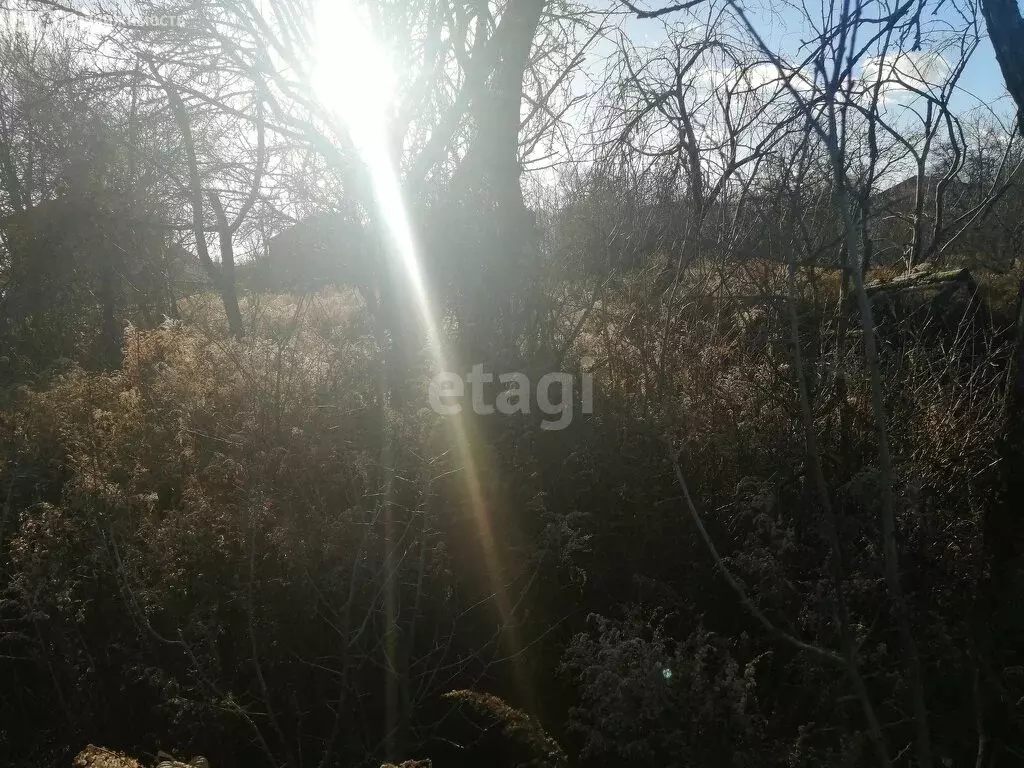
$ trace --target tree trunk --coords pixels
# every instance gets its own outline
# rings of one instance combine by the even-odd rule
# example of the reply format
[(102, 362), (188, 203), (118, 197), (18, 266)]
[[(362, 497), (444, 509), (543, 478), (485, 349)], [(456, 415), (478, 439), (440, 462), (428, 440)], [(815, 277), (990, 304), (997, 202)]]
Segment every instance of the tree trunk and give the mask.
[(194, 140), (187, 111), (175, 87), (161, 76), (155, 64), (150, 63), (151, 72), (166, 92), (170, 106), (182, 138), (187, 163), (192, 213), (192, 223), (199, 260), (221, 294), (232, 335), (239, 339), (244, 334), (235, 285), (233, 251), (231, 241), (231, 231), (218, 199), (212, 196), (216, 200), (215, 211), (218, 215), (218, 229), (222, 254), (222, 266), (218, 269), (210, 257), (205, 237), (203, 206), (202, 180), (199, 172)]
[(996, 57), (1008, 89), (1020, 112), (1024, 112), (1024, 20), (1021, 16), (1017, 0), (982, 0), (981, 6), (989, 35), (995, 51)]
[(232, 235), (223, 207), (216, 193), (211, 193), (210, 197), (217, 223), (221, 258), (221, 264), (217, 276), (219, 289), (225, 309), (231, 334), (236, 338), (242, 338), (244, 334), (244, 325), (240, 311), (237, 295)]

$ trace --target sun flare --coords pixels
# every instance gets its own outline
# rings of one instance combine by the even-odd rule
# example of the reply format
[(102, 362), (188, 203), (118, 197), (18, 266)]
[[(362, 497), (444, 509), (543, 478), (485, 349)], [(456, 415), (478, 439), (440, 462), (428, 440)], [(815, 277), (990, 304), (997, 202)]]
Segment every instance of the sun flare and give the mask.
[[(436, 318), (436, 309), (430, 296), (400, 177), (399, 163), (389, 142), (388, 117), (394, 92), (394, 69), (386, 48), (375, 38), (367, 21), (350, 3), (321, 0), (316, 21), (317, 46), (313, 83), (317, 95), (335, 118), (344, 124), (368, 172), (373, 192), (376, 218), (386, 242), (385, 252), (396, 268), (393, 272), (401, 275), (409, 294), (414, 298), (414, 308), (435, 371), (450, 371)], [(450, 419), (450, 438), (462, 468), (463, 484), (476, 524), (480, 551), (497, 603), (503, 626), (508, 628), (513, 610), (502, 579), (503, 570), (491, 526), (489, 505), (482, 485), (477, 446), (471, 427), (461, 418)], [(518, 647), (518, 638), (512, 637), (512, 647)]]
[(379, 135), (386, 125), (395, 87), (395, 70), (390, 52), (376, 38), (365, 16), (347, 0), (321, 0), (317, 6), (315, 17), (315, 47), (313, 53), (313, 87), (318, 98), (333, 115), (343, 121), (357, 143), (362, 144)]

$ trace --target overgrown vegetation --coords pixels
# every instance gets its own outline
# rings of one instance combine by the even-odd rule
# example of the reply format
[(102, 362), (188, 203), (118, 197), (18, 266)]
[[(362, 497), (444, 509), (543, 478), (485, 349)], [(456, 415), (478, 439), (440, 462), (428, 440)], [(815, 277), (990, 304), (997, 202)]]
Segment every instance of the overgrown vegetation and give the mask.
[[(982, 36), (982, 8), (962, 2), (793, 7), (793, 24), (819, 25), (817, 37), (795, 52), (762, 37), (765, 26), (728, 0), (659, 9), (535, 0), (457, 5), (416, 0), (373, 3), (364, 33), (404, 51), (384, 132), (358, 125), (374, 105), (329, 106), (311, 84), (317, 21), (304, 3), (212, 2), (157, 25), (162, 9), (0, 2), (21, 22), (0, 28), (0, 763), (19, 767), (153, 763), (159, 750), (229, 766), (666, 766), (1000, 768), (1024, 761), (1024, 522), (1023, 270), (1020, 233), (1024, 155), (1019, 125), (955, 95)], [(438, 368), (463, 374), (479, 363), (488, 373), (571, 374), (578, 407), (585, 374), (593, 378), (593, 406), (559, 430), (543, 429), (536, 401), (526, 413), (439, 415), (427, 395)], [(636, 43), (639, 20), (657, 30), (653, 43)], [(81, 15), (105, 23), (97, 40)]]

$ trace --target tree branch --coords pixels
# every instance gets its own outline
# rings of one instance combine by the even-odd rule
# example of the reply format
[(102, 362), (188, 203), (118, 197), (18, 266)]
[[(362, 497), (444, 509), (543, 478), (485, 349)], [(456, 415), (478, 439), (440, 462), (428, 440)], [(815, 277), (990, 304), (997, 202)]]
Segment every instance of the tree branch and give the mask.
[(669, 455), (677, 481), (681, 489), (691, 518), (714, 561), (716, 566), (730, 587), (736, 594), (744, 608), (762, 625), (775, 640), (811, 655), (833, 666), (846, 669), (846, 661), (842, 656), (824, 648), (809, 644), (778, 628), (771, 621), (750, 599), (743, 586), (732, 574), (723, 561), (704, 525), (701, 517), (692, 499), (675, 450), (670, 447)]
[(631, 13), (634, 13), (638, 19), (649, 19), (656, 18), (676, 12), (689, 9), (705, 2), (705, 0), (690, 0), (686, 2), (673, 5), (654, 10), (649, 10), (645, 11), (636, 7), (633, 3), (626, 0), (622, 0), (623, 3)]

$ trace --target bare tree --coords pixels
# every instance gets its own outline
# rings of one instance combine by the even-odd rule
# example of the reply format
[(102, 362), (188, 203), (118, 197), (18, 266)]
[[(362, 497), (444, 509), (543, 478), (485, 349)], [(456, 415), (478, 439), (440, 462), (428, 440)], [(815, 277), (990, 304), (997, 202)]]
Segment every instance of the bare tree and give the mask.
[[(884, 569), (894, 625), (901, 641), (909, 702), (914, 719), (916, 764), (928, 768), (934, 763), (924, 674), (912, 626), (911, 612), (901, 579), (894, 487), (895, 479), (872, 304), (866, 293), (864, 276), (873, 250), (870, 204), (883, 170), (879, 136), (885, 132), (904, 144), (921, 177), (937, 130), (956, 134), (956, 121), (947, 108), (949, 94), (977, 42), (975, 8), (969, 4), (955, 6), (962, 25), (951, 33), (929, 22), (925, 6), (916, 3), (850, 2), (827, 8), (822, 18), (819, 8), (802, 8), (809, 26), (818, 32), (794, 60), (778, 53), (760, 34), (759, 27), (746, 10), (731, 2), (725, 6), (773, 70), (772, 79), (783, 88), (800, 117), (809, 140), (820, 143), (829, 162), (834, 207), (842, 227), (844, 267), (858, 308), (870, 388), (881, 483), (880, 515)], [(937, 51), (950, 41), (960, 53), (945, 84), (934, 94), (899, 77), (900, 86), (924, 101), (920, 144), (909, 142), (886, 122), (884, 107), (892, 76), (920, 50)], [(836, 612), (845, 655), (841, 657), (864, 705), (880, 765), (890, 764), (889, 752), (862, 684), (858, 685), (856, 646), (841, 608)], [(808, 465), (827, 520), (831, 520), (829, 491), (821, 477), (805, 386), (801, 386), (801, 402), (807, 440)], [(924, 183), (918, 184), (911, 216), (914, 229), (909, 257), (911, 265), (932, 252), (923, 240)], [(833, 579), (838, 587), (839, 542), (832, 534)], [(798, 377), (803, 378), (799, 335), (793, 325)], [(676, 6), (644, 11), (644, 17), (672, 14)], [(937, 221), (941, 223), (942, 182), (936, 194)], [(860, 73), (861, 62), (875, 61), (874, 72)], [(941, 239), (942, 224), (937, 222), (932, 241)], [(677, 476), (686, 488), (677, 464)], [(740, 594), (749, 611), (749, 599)]]

